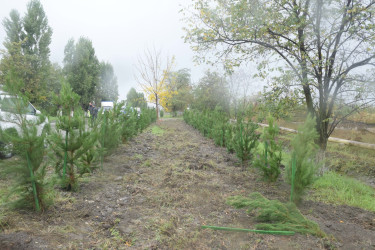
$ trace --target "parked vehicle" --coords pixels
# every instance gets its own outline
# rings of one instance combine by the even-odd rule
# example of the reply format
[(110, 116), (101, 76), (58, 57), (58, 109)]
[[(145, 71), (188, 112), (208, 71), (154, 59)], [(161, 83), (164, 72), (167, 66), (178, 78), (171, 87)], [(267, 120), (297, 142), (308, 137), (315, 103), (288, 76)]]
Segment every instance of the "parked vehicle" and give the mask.
[(105, 111), (107, 111), (111, 110), (114, 106), (114, 102), (112, 101), (102, 101), (101, 104), (101, 108), (103, 109), (103, 113)]
[[(1, 90), (0, 91), (0, 127), (2, 131), (11, 131), (11, 133), (20, 135), (21, 131), (21, 126), (22, 119), (26, 119), (26, 121), (37, 125), (37, 132), (39, 136), (43, 129), (48, 122), (48, 119), (38, 125), (39, 120), (38, 116), (42, 113), (38, 110), (29, 102), (25, 104), (16, 96), (11, 95)], [(13, 155), (13, 147), (10, 142), (0, 141), (0, 159), (9, 158)]]

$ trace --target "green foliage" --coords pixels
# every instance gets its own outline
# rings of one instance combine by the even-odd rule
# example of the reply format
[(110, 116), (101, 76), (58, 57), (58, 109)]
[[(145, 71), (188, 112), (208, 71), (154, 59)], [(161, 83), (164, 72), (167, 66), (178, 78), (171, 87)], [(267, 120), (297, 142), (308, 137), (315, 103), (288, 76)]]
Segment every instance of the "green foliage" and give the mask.
[(163, 129), (156, 125), (155, 125), (153, 126), (152, 126), (151, 130), (152, 134), (153, 134), (157, 136), (161, 136), (163, 135), (165, 131)]
[(315, 181), (312, 187), (314, 191), (311, 198), (318, 201), (340, 205), (345, 205), (357, 207), (370, 211), (375, 212), (375, 192), (373, 188), (355, 179), (348, 177), (342, 176), (334, 172), (327, 172), (321, 177)]
[(72, 89), (68, 83), (63, 83), (60, 96), (56, 97), (55, 100), (56, 105), (60, 106), (62, 115), (58, 117), (55, 131), (52, 132), (48, 139), (48, 141), (53, 151), (50, 157), (54, 162), (56, 172), (61, 178), (63, 188), (70, 190), (77, 190), (78, 186), (76, 173), (85, 168), (84, 162), (81, 159), (95, 144), (97, 140), (97, 134), (96, 129), (89, 131), (86, 122), (83, 111), (79, 106), (79, 97)]
[[(155, 109), (143, 108), (145, 109), (141, 109), (141, 113), (139, 115), (137, 122), (137, 126), (140, 132), (141, 132), (146, 128), (152, 123), (156, 121), (156, 114)], [(153, 113), (154, 111), (154, 115)]]
[(162, 110), (160, 110), (160, 117), (164, 117), (164, 111)]
[(1, 63), (2, 78), (6, 78), (14, 70), (23, 81), (23, 85), (22, 91), (28, 98), (31, 102), (39, 105), (43, 103), (47, 100), (48, 96), (47, 86), (49, 81), (48, 77), (51, 65), (49, 59), (50, 50), (49, 46), (51, 42), (52, 30), (48, 23), (48, 19), (39, 0), (31, 0), (27, 5), (27, 11), (22, 19), (16, 10), (12, 10), (10, 14), (10, 19), (6, 18), (3, 23), (5, 29), (7, 34), (6, 40), (4, 44), (6, 48), (6, 56), (2, 58)]
[[(82, 107), (87, 107), (88, 103), (92, 101), (96, 95), (96, 90), (99, 86), (100, 74), (100, 69), (99, 62), (97, 58), (91, 41), (87, 38), (81, 37), (75, 45), (74, 39), (70, 39), (65, 47), (64, 52), (64, 66), (63, 70), (67, 80), (70, 84), (74, 92), (80, 96), (80, 103)], [(95, 100), (98, 103), (102, 100)]]
[(11, 161), (1, 161), (1, 167), (8, 176), (14, 180), (14, 181), (7, 198), (11, 201), (7, 204), (18, 208), (24, 208), (33, 209), (39, 212), (51, 205), (52, 200), (49, 194), (49, 184), (45, 179), (47, 163), (44, 161), (45, 149), (45, 144), (46, 130), (38, 131), (38, 126), (44, 122), (45, 118), (41, 116), (36, 120), (27, 120), (25, 115), (24, 108), (28, 102), (26, 99), (19, 97), (14, 99), (15, 107), (17, 111), (14, 115), (16, 118), (17, 127), (19, 127), (19, 133), (14, 129), (10, 129), (0, 132), (1, 137), (0, 140), (11, 144), (18, 157)]
[(238, 116), (237, 120), (232, 132), (233, 136), (231, 142), (233, 148), (236, 153), (237, 157), (244, 163), (252, 159), (253, 157), (254, 149), (256, 149), (260, 135), (256, 133), (256, 129), (259, 128), (257, 124), (251, 121), (251, 116), (247, 117), (247, 121), (244, 120), (244, 116)]
[(262, 140), (264, 144), (264, 151), (258, 155), (254, 162), (254, 166), (258, 167), (262, 172), (265, 179), (272, 182), (276, 181), (280, 173), (280, 168), (282, 157), (282, 145), (275, 140), (279, 133), (278, 125), (274, 123), (274, 119), (270, 116), (268, 118), (268, 127), (263, 128)]
[(131, 88), (127, 94), (126, 98), (127, 106), (128, 107), (134, 107), (145, 108), (147, 107), (147, 103), (143, 93), (142, 92), (138, 92), (133, 88)]
[[(252, 61), (258, 65), (258, 76), (264, 78), (268, 75), (280, 75), (279, 79), (274, 79), (270, 99), (273, 104), (270, 111), (283, 116), (287, 106), (292, 105), (299, 99), (303, 100), (309, 113), (316, 116), (320, 147), (325, 150), (328, 138), (340, 120), (345, 118), (345, 114), (339, 114), (343, 103), (338, 103), (341, 93), (345, 93), (342, 98), (346, 105), (353, 111), (374, 102), (374, 94), (372, 81), (374, 75), (363, 73), (368, 67), (375, 68), (373, 48), (375, 33), (373, 16), (375, 12), (375, 1), (351, 1), (347, 5), (340, 1), (319, 1), (319, 4), (314, 1), (282, 1), (278, 0), (260, 1), (251, 1), (193, 0), (192, 4), (183, 11), (186, 16), (185, 41), (191, 44), (192, 50), (196, 52), (195, 60), (199, 63), (203, 62), (213, 64), (222, 61), (229, 72), (233, 72), (235, 68)], [(271, 73), (277, 69), (279, 74)], [(361, 44), (361, 46), (352, 46), (352, 44)], [(275, 93), (277, 98), (271, 98)], [(298, 99), (294, 98), (297, 93)]]
[(229, 113), (229, 94), (226, 80), (224, 76), (220, 76), (217, 72), (213, 72), (207, 71), (203, 77), (200, 80), (197, 86), (193, 89), (194, 100), (192, 103), (192, 108), (200, 110), (208, 110), (212, 111), (217, 107), (215, 106), (219, 106), (227, 113)]
[(233, 143), (232, 143), (234, 131), (235, 131), (235, 125), (234, 125), (231, 123), (229, 121), (226, 127), (225, 136), (225, 146), (227, 149), (229, 153), (234, 153), (235, 151)]
[(211, 119), (213, 120), (212, 124), (213, 124), (212, 130), (210, 134), (216, 145), (223, 146), (221, 147), (225, 146), (226, 142), (226, 134), (229, 118), (227, 114), (223, 111), (221, 107), (217, 106), (213, 112), (211, 114)]
[(205, 136), (214, 139), (215, 143), (222, 146), (227, 147), (228, 151), (232, 152), (236, 152), (237, 157), (241, 160), (242, 163), (252, 159), (253, 155), (253, 151), (256, 147), (260, 136), (256, 132), (258, 125), (251, 121), (252, 114), (249, 111), (246, 117), (248, 121), (244, 121), (245, 116), (240, 116), (234, 125), (230, 124), (228, 115), (222, 111), (222, 110), (219, 106), (213, 111), (206, 110), (202, 112), (195, 110), (186, 110), (184, 113), (184, 120), (198, 130)]
[(179, 111), (183, 111), (192, 103), (193, 97), (191, 82), (191, 77), (190, 70), (185, 68), (179, 70), (175, 72), (172, 72), (168, 75), (173, 79), (168, 82), (173, 82), (173, 90), (177, 92), (173, 95), (168, 104), (169, 108), (169, 109), (172, 113), (173, 117), (175, 117), (178, 110)]
[(120, 117), (120, 121), (122, 125), (121, 130), (121, 137), (123, 142), (127, 141), (134, 136), (137, 135), (138, 131), (137, 123), (138, 117), (137, 111), (129, 107), (127, 107), (123, 112), (125, 113)]
[[(301, 200), (305, 189), (314, 182), (319, 165), (316, 161), (316, 156), (318, 148), (315, 141), (318, 136), (316, 130), (316, 124), (314, 119), (308, 116), (305, 121), (304, 125), (299, 127), (298, 132), (291, 142), (291, 145), (293, 149), (292, 155), (294, 155), (296, 160), (296, 164), (294, 184), (294, 201), (297, 202)], [(292, 177), (292, 159), (286, 167), (286, 177), (288, 182), (291, 183)]]
[(300, 94), (298, 89), (294, 89), (294, 91), (289, 90), (292, 88), (280, 88), (278, 85), (279, 82), (277, 78), (274, 83), (272, 83), (265, 87), (263, 93), (262, 98), (258, 106), (260, 116), (270, 114), (277, 120), (282, 119), (288, 118), (291, 114), (291, 112), (295, 111), (297, 107)]
[(103, 113), (99, 112), (99, 115), (97, 120), (100, 124), (99, 129), (100, 129), (99, 136), (99, 142), (106, 153), (107, 154), (111, 153), (115, 149), (116, 149), (121, 141), (122, 128), (123, 124), (120, 123), (122, 114), (121, 110), (123, 109), (124, 103), (118, 103), (120, 104), (115, 103), (114, 107), (110, 110)]
[(261, 223), (256, 225), (256, 229), (261, 230), (288, 231), (293, 231), (305, 234), (310, 234), (321, 237), (325, 237), (325, 233), (321, 231), (317, 223), (308, 220), (304, 217), (293, 203), (284, 204), (277, 200), (269, 200), (257, 192), (251, 193), (249, 198), (240, 196), (229, 197), (226, 203), (237, 208), (248, 208), (247, 212), (255, 217), (256, 221)]
[(80, 175), (81, 176), (86, 173), (92, 173), (97, 167), (96, 161), (97, 162), (99, 158), (99, 151), (98, 149), (99, 145), (97, 145), (89, 149), (83, 154), (82, 155), (79, 160), (80, 162), (78, 170)]

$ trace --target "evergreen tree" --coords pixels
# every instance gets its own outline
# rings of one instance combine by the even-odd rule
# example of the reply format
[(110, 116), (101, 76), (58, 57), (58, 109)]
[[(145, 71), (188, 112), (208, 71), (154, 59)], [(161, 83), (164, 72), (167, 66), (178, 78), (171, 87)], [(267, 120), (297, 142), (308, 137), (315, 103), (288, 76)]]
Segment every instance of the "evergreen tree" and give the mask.
[(12, 200), (10, 204), (19, 208), (31, 208), (39, 212), (45, 209), (50, 203), (48, 196), (49, 189), (45, 187), (49, 184), (45, 181), (46, 167), (47, 165), (44, 159), (45, 151), (45, 138), (47, 129), (40, 128), (44, 123), (46, 117), (40, 116), (35, 119), (28, 119), (27, 116), (28, 99), (24, 96), (16, 96), (15, 93), (19, 93), (19, 86), (23, 86), (22, 80), (13, 74), (12, 80), (5, 83), (6, 91), (15, 96), (2, 101), (2, 108), (8, 107), (7, 110), (12, 110), (10, 117), (3, 117), (3, 119), (9, 119), (9, 122), (13, 122), (15, 126), (0, 133), (0, 140), (10, 143), (13, 147), (13, 151), (19, 156), (11, 161), (2, 161), (1, 166), (9, 176), (10, 178), (14, 179), (10, 194), (7, 196)]
[[(315, 160), (318, 149), (318, 145), (314, 142), (318, 138), (318, 134), (316, 130), (316, 124), (315, 120), (309, 115), (306, 119), (304, 125), (299, 127), (297, 135), (292, 139), (291, 144), (293, 148), (292, 154), (292, 158), (290, 162), (286, 168), (286, 173), (287, 181), (292, 185), (293, 189), (294, 194), (293, 199), (294, 202), (299, 202), (303, 195), (306, 188), (314, 182), (319, 165)], [(293, 169), (295, 174), (293, 175)], [(295, 182), (292, 184), (292, 180)]]
[(55, 163), (55, 170), (61, 178), (63, 188), (70, 190), (77, 190), (78, 185), (76, 173), (82, 172), (81, 168), (87, 168), (87, 166), (81, 158), (91, 149), (96, 146), (97, 137), (97, 133), (95, 129), (88, 131), (88, 127), (85, 120), (84, 114), (79, 105), (79, 95), (74, 92), (68, 83), (63, 83), (60, 96), (56, 97), (55, 103), (61, 108), (61, 114), (58, 118), (56, 130), (52, 132), (49, 138), (49, 142), (53, 151), (52, 158)]
[(260, 135), (256, 133), (256, 129), (259, 128), (257, 124), (251, 121), (252, 116), (250, 113), (248, 116), (240, 115), (237, 119), (236, 124), (232, 131), (233, 136), (231, 141), (232, 147), (236, 153), (237, 157), (240, 159), (242, 164), (252, 159), (254, 149), (256, 149)]
[(259, 168), (262, 172), (265, 179), (272, 182), (276, 181), (280, 173), (280, 168), (282, 157), (282, 145), (275, 140), (279, 133), (278, 125), (274, 123), (274, 119), (270, 116), (268, 118), (268, 127), (264, 128), (262, 136), (262, 139), (264, 147), (264, 151), (258, 155), (258, 158), (254, 161), (254, 165)]

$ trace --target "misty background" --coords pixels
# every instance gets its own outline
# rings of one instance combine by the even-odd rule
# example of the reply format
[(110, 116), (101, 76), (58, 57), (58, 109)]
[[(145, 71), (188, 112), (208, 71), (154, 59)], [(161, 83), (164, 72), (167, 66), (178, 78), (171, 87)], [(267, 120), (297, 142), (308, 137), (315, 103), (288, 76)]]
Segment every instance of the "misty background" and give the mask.
[[(70, 38), (77, 40), (82, 36), (91, 40), (97, 56), (101, 61), (110, 62), (113, 66), (118, 80), (119, 94), (119, 99), (124, 100), (128, 91), (133, 87), (140, 90), (134, 76), (137, 72), (134, 66), (137, 60), (137, 56), (142, 54), (145, 48), (154, 46), (158, 49), (161, 49), (164, 56), (176, 56), (175, 70), (186, 68), (191, 70), (192, 83), (197, 82), (209, 66), (202, 65), (198, 66), (193, 62), (193, 54), (188, 44), (183, 43), (183, 25), (182, 16), (179, 12), (182, 8), (190, 4), (191, 0), (145, 0), (131, 1), (109, 0), (79, 0), (53, 1), (41, 0), (45, 12), (48, 18), (48, 24), (53, 30), (52, 41), (50, 45), (50, 59), (52, 63), (56, 62), (62, 66), (65, 46)], [(10, 0), (1, 2), (0, 17), (1, 21), (8, 16), (12, 9), (17, 9), (21, 16), (25, 14), (28, 0)], [(3, 26), (0, 30), (0, 48), (4, 49), (3, 43), (6, 35)]]

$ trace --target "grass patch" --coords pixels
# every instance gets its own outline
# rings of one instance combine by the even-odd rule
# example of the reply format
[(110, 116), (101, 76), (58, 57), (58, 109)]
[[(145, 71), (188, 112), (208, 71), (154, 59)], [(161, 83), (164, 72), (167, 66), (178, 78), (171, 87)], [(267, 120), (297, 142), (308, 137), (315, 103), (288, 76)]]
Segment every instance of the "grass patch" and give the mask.
[(59, 119), (56, 117), (52, 116), (48, 116), (48, 121), (51, 122), (55, 122)]
[(310, 198), (317, 201), (339, 205), (347, 205), (361, 208), (370, 211), (375, 212), (375, 189), (359, 181), (349, 177), (342, 176), (334, 172), (328, 172), (313, 184), (313, 188), (315, 191)]
[(157, 136), (163, 136), (163, 135), (165, 132), (163, 129), (158, 126), (154, 125), (151, 129), (151, 133)]

